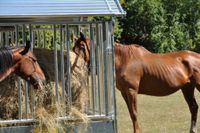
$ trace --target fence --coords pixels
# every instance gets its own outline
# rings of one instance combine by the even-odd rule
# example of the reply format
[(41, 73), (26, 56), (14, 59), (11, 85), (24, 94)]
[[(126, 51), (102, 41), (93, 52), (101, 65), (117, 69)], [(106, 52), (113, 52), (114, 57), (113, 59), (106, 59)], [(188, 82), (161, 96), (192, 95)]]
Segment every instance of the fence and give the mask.
[[(87, 116), (90, 120), (91, 119), (90, 123), (99, 122), (96, 126), (92, 125), (96, 128), (89, 129), (88, 132), (117, 132), (116, 123), (115, 90), (114, 92), (115, 87), (114, 66), (113, 41), (113, 26), (112, 21), (101, 22), (78, 22), (56, 23), (29, 23), (31, 22), (24, 23), (0, 24), (0, 45), (3, 46), (9, 45), (18, 46), (23, 46), (29, 39), (31, 43), (31, 47), (34, 53), (35, 48), (49, 49), (49, 50), (53, 51), (53, 58), (45, 58), (50, 62), (54, 62), (54, 80), (55, 84), (53, 88), (55, 92), (57, 102), (61, 102), (66, 104), (69, 109), (73, 106), (72, 83), (72, 69), (71, 71), (72, 64), (70, 64), (70, 52), (74, 42), (73, 36), (78, 36), (80, 31), (84, 32), (91, 40), (90, 49), (90, 56), (91, 60), (89, 66), (90, 72), (87, 77), (86, 85), (87, 93), (86, 107), (84, 107), (84, 112)], [(18, 115), (17, 119), (5, 120), (0, 120), (0, 124), (26, 124), (30, 123), (35, 122), (34, 115), (34, 107), (37, 103), (35, 95), (33, 91), (29, 95), (30, 87), (26, 82), (24, 91), (21, 87), (21, 85), (24, 81), (18, 78)], [(68, 121), (69, 120), (71, 121), (77, 118), (68, 116), (67, 112), (64, 117), (59, 115), (57, 119)], [(32, 110), (30, 107), (30, 100), (32, 103)], [(23, 129), (19, 127), (18, 133)], [(25, 98), (22, 98), (22, 92), (25, 96)], [(77, 131), (77, 127), (73, 129)], [(102, 126), (100, 122), (104, 123)], [(100, 127), (103, 126), (104, 128)]]

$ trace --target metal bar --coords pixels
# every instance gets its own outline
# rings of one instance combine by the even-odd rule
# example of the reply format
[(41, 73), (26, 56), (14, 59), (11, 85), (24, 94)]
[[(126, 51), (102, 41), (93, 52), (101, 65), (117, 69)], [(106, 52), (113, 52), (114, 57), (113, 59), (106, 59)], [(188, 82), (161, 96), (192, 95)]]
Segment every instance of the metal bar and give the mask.
[(14, 43), (15, 40), (14, 35), (14, 31), (11, 31), (11, 43), (15, 44)]
[(19, 34), (18, 35), (19, 29), (18, 25), (15, 25), (15, 43), (18, 48), (18, 46)]
[(104, 67), (105, 65), (104, 74), (104, 86), (105, 92), (104, 90), (105, 100), (105, 113), (107, 117), (108, 115), (108, 107), (109, 109), (108, 100), (108, 80), (107, 82), (108, 76), (107, 72), (108, 64), (106, 51), (106, 47), (108, 42), (108, 37), (107, 39), (108, 35), (107, 32), (108, 34), (107, 22), (104, 22), (103, 25), (103, 38), (104, 44), (103, 42), (104, 46)]
[[(32, 109), (31, 107), (32, 115), (33, 116), (35, 116), (35, 91), (34, 93), (33, 88), (30, 89), (31, 95), (31, 99), (32, 107), (31, 105)], [(30, 23), (29, 25), (29, 31), (30, 45), (31, 45), (30, 50), (33, 51), (34, 43), (33, 44), (34, 37), (32, 29), (32, 25)]]
[[(32, 119), (22, 119), (20, 120), (2, 120), (0, 121), (0, 125), (7, 124), (20, 124), (25, 123), (23, 124), (37, 122), (36, 120)], [(112, 120), (112, 117), (101, 115), (89, 115), (88, 118), (92, 121), (108, 121)], [(73, 121), (73, 120), (77, 121), (79, 119), (72, 117), (67, 116), (63, 117), (58, 117), (55, 119), (60, 120), (66, 120)], [(81, 119), (80, 120), (81, 122)]]
[(114, 32), (113, 34), (114, 30), (113, 32), (114, 28), (113, 30), (114, 26), (114, 17), (110, 23), (111, 38), (112, 52), (112, 84), (111, 82), (113, 95), (112, 101), (113, 99), (113, 103), (114, 109), (113, 107), (114, 115), (114, 132), (116, 133), (118, 132), (117, 125), (117, 119), (116, 104), (116, 91), (115, 93), (116, 83), (115, 85), (116, 81), (115, 68), (115, 63), (114, 59), (115, 59), (114, 42)]
[(37, 34), (37, 45), (40, 49), (41, 48), (41, 44), (40, 31), (38, 29)]
[(29, 91), (28, 87), (28, 83), (24, 80), (25, 88), (25, 110), (26, 118), (28, 118), (28, 117), (29, 109), (28, 111), (29, 106), (29, 102), (28, 89)]
[(104, 58), (104, 50), (103, 35), (103, 31), (102, 27), (103, 28), (102, 24), (98, 25), (100, 26), (99, 33), (99, 42), (100, 40), (99, 44), (100, 43), (99, 47), (100, 61), (99, 66), (100, 64), (100, 73), (101, 71), (100, 76), (100, 91), (101, 89), (100, 94), (101, 106), (100, 104), (101, 109), (101, 113), (102, 115), (103, 111), (105, 111), (105, 107), (104, 105), (105, 101), (105, 97), (104, 92), (105, 92), (104, 77), (104, 67), (105, 69), (104, 63), (105, 65)]
[(6, 124), (4, 125), (9, 124), (15, 124), (26, 123), (35, 122), (35, 120), (31, 119), (22, 119), (18, 120), (6, 120), (0, 121), (0, 125)]
[(33, 51), (34, 44), (33, 39), (33, 33), (31, 24), (29, 24), (29, 33), (30, 41), (31, 45), (30, 50)]
[(23, 46), (27, 45), (25, 44), (26, 40), (25, 35), (26, 37), (25, 29), (25, 25), (22, 25), (22, 42)]
[[(76, 21), (75, 22), (73, 21), (61, 21), (57, 22), (26, 22), (26, 24), (52, 24), (50, 25), (59, 24), (68, 24), (69, 26), (73, 25), (84, 24), (88, 25), (86, 24), (91, 24), (102, 23), (102, 21), (80, 21), (82, 22), (78, 21), (80, 22)], [(7, 26), (8, 24), (8, 27), (11, 23), (13, 25), (20, 24), (24, 24), (24, 22), (10, 22), (9, 24), (7, 23), (2, 23), (4, 22), (0, 23), (0, 25)]]
[(9, 32), (7, 30), (5, 33), (5, 45), (9, 46)]
[(45, 49), (46, 47), (46, 34), (44, 30), (43, 31), (43, 43)]
[(63, 42), (64, 46), (63, 44), (63, 49), (66, 50), (66, 44), (65, 46), (66, 42), (66, 24), (65, 27), (63, 29)]
[(61, 71), (61, 75), (62, 89), (62, 99), (64, 104), (65, 98), (64, 100), (65, 96), (65, 85), (64, 70), (64, 51), (63, 42), (63, 38), (62, 34), (63, 36), (62, 32), (63, 34), (62, 25), (60, 25), (60, 53), (61, 65), (61, 69), (60, 67)]
[(95, 100), (96, 96), (95, 92), (96, 86), (96, 74), (95, 59), (95, 54), (94, 41), (94, 37), (92, 24), (90, 24), (90, 40), (91, 38), (90, 43), (90, 50), (91, 48), (90, 53), (90, 60), (91, 58), (90, 63), (91, 77), (92, 97), (92, 106), (93, 114), (95, 114)]
[(98, 97), (97, 95), (98, 99), (98, 110), (99, 112), (97, 113), (101, 114), (101, 95), (100, 97), (101, 91), (100, 92), (101, 86), (101, 77), (100, 73), (101, 75), (100, 60), (100, 36), (99, 32), (100, 32), (99, 28), (99, 24), (96, 24), (96, 40), (97, 44), (96, 42), (97, 46), (96, 49), (96, 53), (97, 57), (96, 55), (97, 59), (96, 57), (97, 61), (96, 60), (97, 64), (96, 63), (97, 70), (97, 79), (98, 83), (97, 88), (98, 93), (97, 91)]
[[(17, 78), (18, 84), (18, 102), (19, 106), (18, 111), (19, 109), (18, 113), (19, 111), (18, 116), (19, 114), (19, 119), (22, 119), (22, 108), (21, 104), (22, 106), (21, 97), (21, 82), (20, 77)], [(15, 33), (16, 39), (15, 37), (15, 42), (18, 48), (19, 42), (19, 36), (18, 31), (19, 33), (19, 29), (18, 25), (15, 25)]]
[(69, 53), (70, 49), (70, 35), (69, 26), (67, 23), (66, 28), (66, 40), (67, 54), (67, 65), (66, 63), (67, 69), (67, 91), (66, 89), (67, 93), (67, 101), (68, 105), (67, 105), (70, 110), (72, 105), (72, 100), (71, 85), (71, 71), (70, 56), (70, 51)]
[[(25, 87), (24, 85), (25, 89), (25, 114), (27, 119), (28, 117), (28, 111), (29, 105), (28, 107), (29, 102), (28, 89), (28, 84), (25, 79), (24, 81)], [(22, 43), (24, 47), (26, 44), (25, 45), (26, 41), (26, 32), (25, 25), (23, 25), (22, 28)]]
[(35, 31), (32, 30), (32, 39), (33, 47), (35, 47), (35, 33), (36, 35)]
[(59, 99), (58, 84), (58, 66), (57, 51), (57, 47), (56, 32), (56, 25), (53, 25), (53, 38), (54, 52), (54, 62), (55, 76), (55, 87), (57, 102)]

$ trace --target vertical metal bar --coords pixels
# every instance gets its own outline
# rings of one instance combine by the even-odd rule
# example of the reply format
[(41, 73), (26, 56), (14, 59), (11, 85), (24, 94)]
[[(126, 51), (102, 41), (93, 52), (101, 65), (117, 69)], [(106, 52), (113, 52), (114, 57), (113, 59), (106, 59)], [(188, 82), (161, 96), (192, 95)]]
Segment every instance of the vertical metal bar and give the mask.
[[(22, 105), (21, 107), (22, 103), (21, 100), (22, 102), (21, 97), (21, 81), (19, 77), (17, 78), (18, 82), (18, 99), (19, 109), (18, 108), (19, 112), (18, 116), (19, 114), (19, 119), (22, 119)], [(15, 41), (17, 48), (19, 46), (18, 41), (19, 43), (19, 36), (18, 32), (19, 34), (19, 29), (18, 25), (15, 25), (15, 37), (16, 35)]]
[(108, 29), (107, 36), (107, 43), (108, 41), (106, 49), (107, 58), (107, 62), (110, 62), (111, 60), (111, 63), (107, 63), (108, 75), (112, 76), (111, 77), (107, 79), (108, 87), (107, 85), (108, 89), (108, 99), (109, 103), (108, 101), (109, 105), (109, 115), (111, 115), (115, 112), (112, 111), (114, 111), (113, 98), (113, 76), (112, 78), (113, 73), (112, 58), (112, 46), (113, 48), (112, 43), (112, 26), (111, 28), (112, 24), (111, 26), (110, 21), (108, 21), (107, 24), (107, 31)]
[(11, 31), (11, 43), (15, 44), (14, 43), (15, 39), (14, 41), (15, 38), (14, 37), (14, 31)]
[(44, 48), (46, 48), (46, 34), (44, 29), (43, 31), (43, 39), (44, 43), (43, 41)]
[(92, 102), (93, 114), (95, 114), (95, 102), (96, 104), (95, 100), (96, 96), (95, 92), (96, 88), (96, 73), (95, 58), (95, 53), (94, 40), (94, 36), (92, 24), (90, 24), (90, 39), (91, 37), (90, 46), (90, 50), (91, 48), (90, 53), (90, 57), (91, 61), (90, 62), (91, 78), (92, 94)]
[(98, 97), (97, 95), (98, 99), (98, 109), (100, 116), (101, 114), (101, 73), (100, 60), (101, 62), (100, 57), (100, 34), (99, 25), (97, 22), (96, 27), (96, 34), (97, 46), (96, 51), (97, 59), (96, 57), (97, 61), (96, 60), (97, 64), (96, 63), (97, 70), (97, 76), (98, 84), (97, 89), (98, 93), (97, 91)]
[[(28, 102), (29, 104), (28, 100), (29, 102), (28, 93), (28, 84), (24, 79), (24, 81), (25, 87), (24, 85), (25, 89), (25, 110), (26, 118), (28, 118)], [(26, 41), (26, 34), (25, 25), (23, 25), (22, 28), (22, 43), (24, 47), (26, 44), (25, 45)]]
[(64, 100), (65, 92), (65, 85), (64, 70), (64, 53), (63, 40), (63, 36), (62, 32), (63, 34), (62, 25), (60, 25), (60, 51), (61, 65), (61, 69), (60, 67), (61, 71), (61, 75), (62, 89), (62, 99), (64, 104), (64, 102), (65, 98)]
[(57, 47), (56, 32), (56, 26), (54, 23), (53, 28), (53, 38), (54, 52), (54, 66), (55, 72), (54, 70), (55, 74), (55, 88), (57, 101), (60, 102), (57, 100), (59, 100), (58, 85), (58, 67), (57, 52)]
[[(26, 119), (28, 117), (27, 112), (28, 114), (28, 86), (26, 81), (24, 79), (25, 87), (24, 85), (25, 89), (25, 105)], [(26, 44), (25, 45), (26, 41), (26, 34), (25, 25), (22, 25), (22, 43), (24, 47)]]
[(9, 46), (9, 31), (5, 31), (5, 37), (6, 45)]
[(37, 43), (39, 48), (41, 48), (41, 42), (40, 44), (41, 40), (40, 35), (40, 30), (38, 30), (37, 33)]
[(25, 25), (23, 23), (22, 28), (22, 42), (23, 46), (27, 45), (25, 44), (26, 40), (25, 35), (26, 37), (25, 30)]
[(65, 46), (66, 42), (66, 29), (65, 31), (66, 27), (63, 31), (63, 42), (64, 46), (63, 44), (63, 49), (66, 50), (66, 44)]
[(69, 26), (67, 23), (66, 28), (66, 40), (67, 54), (67, 62), (66, 67), (67, 65), (67, 94), (68, 98), (67, 96), (68, 105), (67, 105), (70, 110), (72, 105), (72, 100), (71, 85), (71, 71), (70, 56), (70, 52), (69, 54), (70, 48), (70, 37)]
[(28, 118), (28, 114), (29, 112), (28, 107), (29, 109), (29, 103), (28, 90), (28, 83), (25, 81), (24, 80), (25, 84), (25, 110), (26, 118)]
[[(32, 116), (36, 115), (35, 114), (35, 91), (34, 93), (33, 88), (30, 89), (31, 95), (31, 97), (32, 109), (31, 108)], [(34, 36), (32, 28), (32, 26), (33, 25), (29, 24), (29, 31), (30, 45), (31, 45), (30, 50), (33, 51), (34, 44), (33, 40), (34, 42)], [(28, 93), (28, 90), (27, 91)]]
[[(32, 31), (32, 43), (35, 44), (35, 31)], [(35, 47), (34, 45), (33, 47)]]
[(31, 46), (30, 50), (33, 51), (33, 46), (34, 48), (33, 44), (34, 46), (33, 37), (34, 39), (32, 27), (30, 23), (29, 25), (29, 34)]
[(114, 113), (114, 132), (116, 133), (118, 132), (117, 127), (117, 119), (116, 104), (116, 94), (115, 87), (116, 89), (116, 84), (114, 83), (116, 83), (115, 79), (116, 81), (115, 68), (115, 62), (114, 58), (115, 60), (115, 57), (114, 44), (115, 46), (114, 41), (114, 35), (113, 31), (114, 25), (114, 18), (112, 18), (112, 21), (110, 23), (111, 37), (112, 52), (112, 76), (113, 74), (112, 81), (112, 88), (111, 88), (113, 93), (113, 97), (112, 101), (113, 99)]
[(15, 43), (17, 47), (19, 46), (18, 43), (19, 38), (18, 31), (19, 33), (19, 29), (18, 25), (15, 25)]
[(101, 103), (100, 101), (101, 106), (100, 104), (101, 110), (100, 109), (102, 115), (103, 111), (105, 111), (105, 107), (104, 105), (105, 101), (105, 97), (104, 92), (105, 92), (104, 79), (104, 74), (105, 76), (104, 71), (104, 67), (105, 69), (104, 63), (105, 65), (104, 58), (104, 50), (103, 35), (103, 31), (102, 27), (103, 28), (102, 24), (100, 25), (98, 26), (100, 26), (99, 33), (99, 42), (100, 40), (99, 45), (100, 43), (99, 47), (100, 61), (99, 66), (100, 64), (100, 73), (101, 71), (100, 76), (100, 85), (99, 83), (100, 87), (100, 97)]
[(109, 109), (108, 100), (108, 80), (107, 82), (108, 76), (107, 72), (108, 64), (106, 50), (107, 42), (108, 44), (108, 40), (107, 36), (108, 38), (108, 33), (107, 22), (104, 22), (103, 25), (103, 36), (104, 34), (103, 38), (104, 44), (103, 42), (104, 46), (104, 61), (105, 65), (104, 70), (104, 86), (105, 92), (104, 90), (105, 100), (105, 115), (108, 116), (108, 107)]

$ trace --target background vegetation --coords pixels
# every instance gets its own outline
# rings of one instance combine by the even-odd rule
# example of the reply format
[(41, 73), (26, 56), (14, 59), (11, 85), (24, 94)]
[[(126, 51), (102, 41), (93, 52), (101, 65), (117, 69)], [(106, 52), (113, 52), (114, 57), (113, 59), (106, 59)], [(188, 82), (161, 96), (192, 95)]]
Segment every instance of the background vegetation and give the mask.
[(116, 19), (118, 25), (115, 31), (116, 36), (116, 40), (120, 41), (121, 43), (125, 43), (129, 44), (132, 43), (136, 43), (142, 45), (146, 48), (152, 51), (157, 52), (175, 51), (177, 50), (188, 49), (198, 51), (200, 51), (200, 0), (121, 0), (121, 3), (124, 9), (127, 13), (125, 17)]

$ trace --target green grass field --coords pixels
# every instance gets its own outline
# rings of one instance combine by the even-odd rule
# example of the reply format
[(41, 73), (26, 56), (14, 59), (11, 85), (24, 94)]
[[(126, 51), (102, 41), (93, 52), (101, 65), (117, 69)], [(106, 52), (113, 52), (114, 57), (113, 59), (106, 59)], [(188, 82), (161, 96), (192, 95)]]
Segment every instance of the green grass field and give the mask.
[[(156, 97), (143, 95), (139, 95), (138, 100), (138, 105), (139, 123), (142, 130), (142, 133), (187, 133), (189, 132), (190, 124), (190, 114), (189, 109), (184, 99), (181, 91), (179, 91), (169, 96), (161, 97)], [(117, 115), (118, 129), (118, 133), (132, 133), (133, 129), (132, 128), (132, 123), (125, 103), (119, 91), (117, 89), (116, 93), (117, 101)], [(197, 101), (200, 107), (200, 94), (199, 92), (195, 90), (195, 94)], [(200, 113), (199, 114), (197, 123), (198, 131), (200, 131)], [(200, 112), (200, 108), (199, 111)]]

